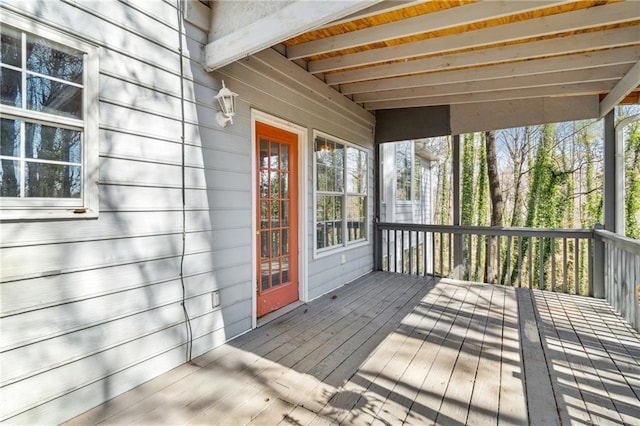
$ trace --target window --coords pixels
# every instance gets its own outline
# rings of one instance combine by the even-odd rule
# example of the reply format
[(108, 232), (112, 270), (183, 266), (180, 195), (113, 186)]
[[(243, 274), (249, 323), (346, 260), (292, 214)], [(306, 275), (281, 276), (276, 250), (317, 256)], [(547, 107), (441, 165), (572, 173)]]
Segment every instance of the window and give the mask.
[(420, 159), (414, 155), (414, 151), (413, 142), (408, 141), (395, 143), (396, 177), (396, 201), (419, 201), (421, 194), (421, 185), (422, 171)]
[(24, 219), (54, 217), (95, 217), (97, 213), (97, 99), (95, 87), (97, 80), (97, 55), (94, 48), (43, 29), (34, 31), (31, 25), (29, 32), (22, 30), (21, 19), (4, 16), (1, 30), (0, 73), (1, 99), (0, 106), (0, 190), (2, 219)]
[(412, 184), (412, 142), (400, 142), (395, 144), (396, 172), (396, 199), (399, 201), (407, 201), (411, 200)]
[(314, 149), (315, 157), (315, 173), (316, 249), (321, 250), (346, 246), (352, 243), (367, 240), (367, 203), (368, 159), (367, 152), (354, 146), (322, 136), (316, 136)]

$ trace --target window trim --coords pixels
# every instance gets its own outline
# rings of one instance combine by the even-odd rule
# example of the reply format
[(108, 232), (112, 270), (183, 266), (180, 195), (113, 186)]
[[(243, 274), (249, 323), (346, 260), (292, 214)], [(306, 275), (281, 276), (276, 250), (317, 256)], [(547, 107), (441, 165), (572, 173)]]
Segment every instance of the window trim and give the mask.
[(98, 191), (99, 167), (99, 47), (82, 40), (65, 32), (56, 30), (41, 23), (30, 20), (8, 11), (4, 11), (0, 20), (3, 25), (8, 25), (22, 32), (31, 34), (79, 51), (83, 53), (83, 121), (36, 111), (25, 113), (24, 109), (6, 105), (0, 105), (0, 113), (2, 117), (68, 128), (82, 128), (82, 176), (81, 197), (76, 199), (37, 198), (32, 199), (5, 197), (0, 203), (0, 221), (9, 221), (51, 219), (86, 219), (97, 218), (99, 214), (99, 195)]
[[(313, 229), (313, 259), (320, 258), (354, 248), (364, 246), (370, 244), (370, 237), (369, 220), (371, 216), (370, 211), (370, 193), (371, 181), (369, 172), (371, 165), (371, 159), (370, 150), (362, 146), (314, 129), (312, 133), (311, 147), (312, 159), (312, 167), (313, 209), (312, 213)], [(326, 139), (345, 146), (344, 173), (344, 191), (340, 193), (343, 198), (342, 208), (343, 212), (343, 242), (340, 244), (318, 249), (317, 244), (317, 206), (318, 196), (317, 181), (318, 177), (317, 172), (317, 165), (315, 151), (315, 144), (318, 137)], [(347, 147), (355, 148), (367, 154), (367, 176), (366, 178), (367, 190), (364, 195), (366, 202), (366, 206), (365, 210), (366, 216), (365, 221), (367, 225), (366, 234), (364, 238), (349, 242), (347, 232), (347, 198), (351, 193), (347, 192), (346, 167), (347, 163), (346, 158)]]

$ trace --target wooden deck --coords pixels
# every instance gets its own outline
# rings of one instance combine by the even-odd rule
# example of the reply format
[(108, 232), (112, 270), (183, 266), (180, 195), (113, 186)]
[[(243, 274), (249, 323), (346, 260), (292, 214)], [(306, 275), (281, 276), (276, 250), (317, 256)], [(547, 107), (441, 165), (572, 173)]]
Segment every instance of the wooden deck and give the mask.
[(193, 365), (184, 365), (72, 420), (69, 424), (180, 424), (265, 425), (372, 424), (385, 425), (412, 424), (480, 425), (489, 424), (640, 424), (640, 335), (618, 317), (603, 300), (546, 292), (382, 273), (374, 273), (299, 308), (194, 360)]

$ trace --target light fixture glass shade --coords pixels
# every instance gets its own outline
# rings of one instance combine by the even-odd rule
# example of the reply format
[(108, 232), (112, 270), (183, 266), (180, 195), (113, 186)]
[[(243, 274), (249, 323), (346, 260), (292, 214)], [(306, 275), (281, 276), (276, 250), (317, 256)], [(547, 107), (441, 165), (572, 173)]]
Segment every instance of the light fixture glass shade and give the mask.
[(233, 92), (225, 86), (224, 79), (222, 82), (222, 87), (216, 96), (214, 97), (218, 102), (220, 109), (216, 115), (217, 121), (220, 126), (225, 127), (229, 123), (233, 124), (233, 117), (236, 111), (236, 100), (237, 94)]

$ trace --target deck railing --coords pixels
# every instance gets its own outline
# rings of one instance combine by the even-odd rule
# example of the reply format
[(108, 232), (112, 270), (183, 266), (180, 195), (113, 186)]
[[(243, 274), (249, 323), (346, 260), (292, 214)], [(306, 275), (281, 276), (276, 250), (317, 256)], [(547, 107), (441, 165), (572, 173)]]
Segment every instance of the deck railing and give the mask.
[(614, 233), (602, 230), (594, 230), (597, 252), (600, 252), (600, 245), (602, 245), (602, 269), (604, 284), (604, 296), (617, 312), (633, 325), (635, 329), (640, 331), (640, 241), (627, 238)]
[(376, 269), (407, 274), (431, 275), (529, 288), (535, 288), (581, 295), (593, 295), (593, 272), (592, 267), (593, 231), (588, 229), (553, 229), (507, 228), (381, 223), (377, 223)]
[(528, 288), (533, 288), (603, 298), (636, 329), (640, 332), (640, 241), (631, 239), (600, 229), (553, 229), (505, 228), (387, 223), (375, 223), (375, 266), (377, 270), (418, 275), (430, 275)]

